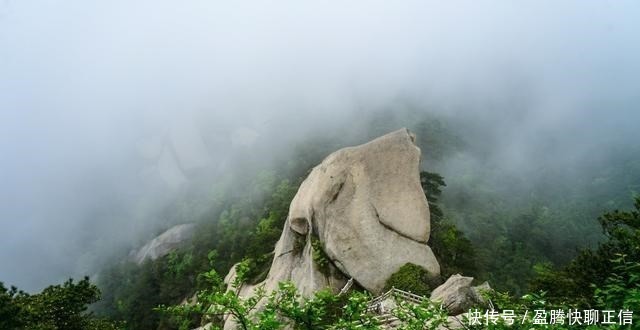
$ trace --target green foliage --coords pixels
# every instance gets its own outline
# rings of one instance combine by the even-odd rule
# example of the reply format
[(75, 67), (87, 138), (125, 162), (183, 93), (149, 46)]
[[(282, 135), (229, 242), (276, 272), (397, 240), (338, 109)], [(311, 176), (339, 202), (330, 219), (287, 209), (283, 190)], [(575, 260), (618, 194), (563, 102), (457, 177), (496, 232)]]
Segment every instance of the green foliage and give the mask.
[(239, 290), (242, 284), (246, 282), (250, 270), (249, 263), (247, 260), (243, 260), (242, 262), (238, 263), (235, 267), (235, 276), (234, 280), (231, 284), (231, 286), (235, 289)]
[(100, 297), (100, 290), (86, 278), (76, 283), (71, 279), (60, 285), (53, 285), (46, 288), (40, 293), (31, 295), (18, 290), (14, 287), (8, 290), (0, 282), (0, 328), (8, 330), (28, 329), (43, 330), (113, 330), (122, 328), (119, 324), (104, 320), (94, 318), (91, 314), (86, 313), (88, 305), (97, 301)]
[(17, 329), (24, 326), (25, 322), (22, 308), (18, 303), (18, 301), (25, 293), (18, 291), (16, 287), (6, 288), (2, 282), (0, 282), (0, 329)]
[(622, 309), (626, 309), (636, 311), (640, 310), (640, 263), (636, 261), (628, 261), (629, 257), (623, 254), (618, 254), (618, 256), (611, 261), (613, 265), (613, 271), (605, 281), (601, 287), (593, 285), (594, 289), (594, 297), (596, 306), (605, 309), (609, 309), (613, 307)]
[(451, 275), (459, 273), (472, 276), (476, 275), (476, 256), (472, 244), (458, 228), (446, 218), (439, 204), (439, 199), (443, 189), (446, 185), (443, 177), (436, 173), (422, 171), (420, 174), (420, 181), (428, 201), (429, 205), (431, 224), (430, 242), (429, 244), (440, 264), (441, 270), (441, 276), (445, 279)]
[(240, 298), (237, 293), (232, 290), (224, 292), (216, 292), (209, 294), (202, 294), (198, 296), (202, 304), (209, 305), (208, 309), (205, 311), (205, 315), (215, 317), (220, 317), (224, 315), (231, 315), (240, 329), (246, 330), (253, 329), (277, 329), (280, 323), (269, 315), (272, 311), (263, 309), (255, 319), (252, 314), (256, 309), (259, 302), (267, 296), (262, 286), (261, 286), (256, 288), (251, 296), (245, 299)]
[(393, 310), (393, 314), (402, 323), (396, 328), (400, 330), (439, 330), (448, 325), (448, 316), (445, 310), (439, 307), (433, 306), (435, 305), (426, 299), (419, 304), (416, 304), (400, 300), (396, 300), (399, 307)]
[(368, 303), (371, 299), (370, 294), (354, 291), (348, 298), (346, 304), (342, 307), (341, 312), (336, 322), (328, 328), (338, 330), (336, 329), (354, 330), (361, 329), (374, 330), (381, 329), (380, 324), (377, 318), (368, 312)]
[(438, 281), (431, 276), (423, 267), (411, 263), (407, 263), (401, 267), (398, 271), (391, 275), (385, 284), (384, 291), (394, 288), (414, 293), (415, 294), (423, 296), (428, 296), (433, 288), (437, 285)]
[(88, 324), (88, 320), (86, 316), (82, 314), (87, 309), (87, 305), (96, 302), (100, 297), (100, 292), (96, 286), (90, 283), (88, 278), (86, 278), (75, 284), (71, 278), (62, 285), (55, 285), (47, 287), (39, 294), (31, 296), (25, 296), (24, 304), (30, 313), (30, 323), (54, 329), (66, 329), (73, 330), (86, 328)]
[(167, 303), (177, 303), (193, 294), (194, 287), (199, 283), (203, 283), (193, 273), (194, 269), (201, 267), (194, 254), (190, 251), (183, 251), (179, 252), (173, 252), (161, 258), (147, 261), (139, 266), (131, 261), (119, 264), (102, 273), (100, 277), (100, 283), (104, 292), (103, 300), (93, 307), (101, 315), (117, 320), (125, 321), (127, 329), (154, 329), (164, 325), (160, 315), (152, 312), (153, 308), (160, 304)]
[(191, 326), (190, 320), (193, 315), (202, 315), (202, 323), (213, 322), (214, 327), (221, 327), (224, 322), (222, 315), (231, 315), (238, 329), (248, 330), (281, 329), (288, 327), (295, 329), (379, 329), (378, 324), (374, 316), (367, 312), (370, 295), (355, 291), (348, 296), (337, 296), (328, 289), (317, 291), (310, 297), (303, 297), (291, 282), (280, 282), (277, 291), (267, 293), (263, 286), (256, 287), (250, 297), (241, 297), (239, 293), (249, 268), (246, 262), (241, 262), (236, 267), (235, 271), (237, 276), (229, 288), (225, 288), (222, 278), (213, 269), (200, 275), (207, 280), (208, 288), (197, 292), (197, 304), (183, 304), (172, 306), (161, 306), (156, 309), (161, 312), (175, 325), (180, 329), (188, 329), (185, 325)]
[(273, 254), (264, 254), (266, 255), (259, 256), (255, 258), (248, 258), (244, 259), (248, 267), (248, 271), (246, 275), (248, 284), (256, 284), (261, 282), (267, 277), (273, 257)]
[(190, 253), (181, 253), (173, 251), (168, 254), (167, 258), (168, 268), (168, 272), (172, 273), (176, 277), (181, 277), (185, 275), (187, 271), (191, 268), (193, 261), (193, 255)]
[(322, 242), (316, 236), (312, 235), (311, 239), (312, 251), (312, 258), (315, 264), (317, 265), (319, 270), (325, 274), (329, 273), (329, 262), (330, 264), (329, 258), (326, 254)]
[[(103, 271), (100, 275), (100, 285), (105, 293), (104, 299), (94, 307), (97, 313), (113, 319), (125, 321), (128, 329), (176, 328), (175, 322), (167, 318), (167, 314), (153, 313), (155, 306), (177, 304), (197, 291), (208, 288), (210, 281), (201, 275), (209, 272), (211, 268), (225, 274), (233, 264), (243, 260), (246, 267), (246, 280), (251, 283), (256, 283), (265, 277), (273, 257), (272, 251), (284, 225), (291, 200), (297, 190), (297, 185), (286, 179), (282, 179), (270, 172), (259, 172), (248, 187), (252, 188), (250, 193), (240, 196), (227, 196), (218, 210), (213, 210), (199, 223), (191, 246), (158, 259), (146, 262), (140, 266), (127, 262), (116, 264)], [(185, 323), (185, 327), (196, 325), (200, 315), (194, 311)]]
[[(238, 293), (241, 281), (234, 281), (228, 291), (218, 283), (213, 283), (212, 288), (198, 292), (198, 304), (164, 307), (158, 308), (172, 317), (178, 324), (182, 317), (189, 316), (195, 312), (204, 315), (203, 322), (213, 322), (214, 330), (222, 327), (224, 323), (222, 315), (230, 315), (234, 321), (237, 329), (246, 330), (279, 329), (312, 330), (321, 329), (344, 330), (358, 330), (362, 329), (377, 330), (383, 329), (376, 315), (369, 312), (369, 303), (372, 298), (369, 294), (355, 291), (347, 296), (336, 295), (327, 289), (318, 291), (310, 297), (304, 297), (295, 287), (293, 283), (287, 282), (279, 283), (278, 289), (268, 294), (262, 286), (256, 288), (250, 297), (241, 297)], [(403, 322), (398, 329), (413, 330), (435, 330), (447, 322), (447, 316), (444, 310), (435, 306), (427, 300), (417, 305), (397, 300), (398, 307), (391, 313)], [(243, 269), (237, 269), (236, 273), (241, 273)], [(218, 282), (220, 276), (213, 276)]]
[(329, 290), (321, 290), (317, 292), (310, 298), (305, 298), (298, 292), (293, 283), (289, 282), (279, 283), (279, 289), (270, 298), (267, 308), (273, 310), (287, 323), (297, 330), (308, 329), (317, 329), (327, 327), (334, 321), (334, 317), (339, 311), (341, 299)]
[(247, 275), (250, 284), (260, 283), (266, 276), (273, 257), (272, 251), (275, 244), (279, 238), (288, 213), (288, 207), (298, 187), (293, 185), (286, 179), (280, 182), (276, 185), (270, 198), (265, 201), (264, 206), (266, 217), (262, 217), (257, 223), (256, 227), (250, 234), (248, 238), (248, 247), (244, 258), (248, 260), (250, 270)]
[(432, 224), (432, 229), (430, 243), (431, 248), (438, 259), (441, 267), (441, 277), (446, 278), (454, 274), (464, 274), (469, 276), (473, 276), (477, 274), (477, 268), (476, 264), (477, 260), (474, 246), (456, 226), (447, 219), (445, 219), (440, 222)]
[[(231, 315), (238, 329), (281, 329), (286, 326), (290, 326), (296, 329), (320, 329), (329, 327), (333, 321), (338, 320), (338, 315), (342, 310), (339, 302), (344, 302), (341, 298), (326, 290), (317, 291), (311, 298), (303, 298), (292, 283), (284, 282), (279, 284), (278, 290), (267, 294), (263, 286), (255, 288), (252, 295), (246, 298), (240, 297), (239, 292), (248, 269), (246, 263), (240, 263), (236, 268), (237, 276), (228, 290), (223, 287), (221, 279), (213, 269), (205, 275), (210, 280), (211, 288), (199, 291), (197, 304), (166, 307), (162, 306), (158, 309), (168, 315), (175, 323), (184, 324), (185, 319), (194, 314), (201, 314), (204, 320), (213, 322), (218, 326), (223, 326), (223, 315)], [(262, 301), (262, 308), (258, 307)]]
[(446, 186), (446, 184), (443, 177), (439, 174), (425, 171), (420, 171), (420, 179), (421, 185), (426, 195), (430, 211), (430, 216), (432, 221), (439, 222), (444, 216), (443, 212), (438, 203), (439, 198), (442, 193), (442, 188)]
[(599, 220), (608, 240), (600, 244), (596, 250), (584, 250), (568, 265), (558, 270), (544, 269), (532, 283), (533, 287), (539, 290), (544, 290), (549, 292), (551, 299), (561, 302), (567, 300), (577, 301), (584, 306), (591, 306), (595, 304), (593, 297), (597, 286), (607, 282), (608, 287), (600, 289), (601, 294), (607, 292), (614, 296), (616, 283), (619, 284), (626, 281), (632, 281), (627, 284), (636, 283), (637, 268), (633, 265), (640, 263), (640, 198), (635, 199), (635, 209), (627, 212), (619, 211), (610, 212), (603, 215)]
[[(475, 277), (489, 281), (499, 289), (521, 295), (530, 290), (527, 283), (536, 276), (534, 266), (538, 264), (548, 264), (554, 268), (561, 268), (570, 262), (586, 248), (596, 248), (605, 238), (596, 219), (605, 211), (628, 207), (631, 196), (638, 190), (640, 149), (626, 147), (607, 154), (606, 161), (572, 164), (570, 170), (563, 166), (537, 164), (533, 171), (510, 171), (501, 164), (483, 158), (477, 146), (473, 146), (437, 170), (447, 178), (447, 186), (440, 201), (441, 207), (449, 220), (471, 240), (475, 249), (477, 270)], [(577, 290), (588, 287), (580, 296), (590, 297), (589, 281), (575, 285)], [(600, 272), (599, 267), (588, 270), (586, 266), (584, 270), (594, 274)], [(584, 256), (585, 261), (592, 258), (592, 256)], [(594, 262), (594, 266), (602, 263)]]
[[(640, 200), (636, 199), (635, 210), (627, 212), (616, 211), (607, 213), (599, 218), (608, 240), (604, 242), (595, 250), (584, 250), (567, 266), (559, 270), (554, 270), (551, 264), (537, 264), (536, 269), (537, 276), (533, 284), (535, 288), (548, 290), (524, 295), (520, 298), (515, 298), (505, 293), (493, 292), (489, 297), (498, 310), (507, 309), (514, 310), (517, 315), (524, 315), (525, 310), (546, 309), (544, 310), (559, 309), (565, 310), (586, 308), (604, 310), (619, 310), (628, 309), (636, 312), (640, 307), (640, 264), (637, 253), (640, 248), (640, 221), (638, 221), (640, 213)], [(508, 326), (504, 324), (470, 327), (470, 329), (529, 329), (533, 321), (529, 313), (529, 319), (519, 324)], [(545, 329), (571, 329), (575, 328), (594, 329), (623, 329), (623, 326), (615, 325), (607, 326), (600, 324), (598, 326), (556, 325), (546, 325)], [(629, 256), (623, 252), (636, 252)]]

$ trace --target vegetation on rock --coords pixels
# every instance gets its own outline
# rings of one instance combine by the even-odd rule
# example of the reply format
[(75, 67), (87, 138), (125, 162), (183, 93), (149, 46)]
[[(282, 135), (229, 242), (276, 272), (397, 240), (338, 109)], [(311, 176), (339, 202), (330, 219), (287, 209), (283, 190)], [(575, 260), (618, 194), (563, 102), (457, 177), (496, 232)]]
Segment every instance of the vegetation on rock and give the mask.
[(386, 281), (384, 291), (394, 288), (406, 291), (423, 296), (428, 296), (432, 290), (438, 283), (433, 280), (425, 269), (415, 264), (408, 263), (403, 266)]
[(311, 241), (312, 249), (312, 256), (314, 263), (319, 267), (317, 268), (326, 275), (329, 271), (329, 262), (330, 262), (329, 258), (326, 254), (322, 243), (317, 237), (312, 235)]

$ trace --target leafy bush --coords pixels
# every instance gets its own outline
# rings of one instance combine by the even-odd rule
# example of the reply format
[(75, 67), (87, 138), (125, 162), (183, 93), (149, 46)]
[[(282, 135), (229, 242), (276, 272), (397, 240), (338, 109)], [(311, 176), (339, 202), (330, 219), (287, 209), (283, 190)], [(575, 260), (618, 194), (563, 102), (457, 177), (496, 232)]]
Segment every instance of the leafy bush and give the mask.
[(640, 263), (627, 260), (628, 256), (619, 253), (618, 257), (612, 260), (613, 265), (613, 273), (607, 279), (601, 287), (594, 286), (594, 298), (597, 306), (604, 309), (618, 308), (636, 311), (640, 310)]
[(392, 288), (395, 288), (413, 293), (418, 295), (427, 296), (431, 293), (432, 289), (437, 283), (438, 279), (434, 278), (427, 270), (420, 266), (411, 263), (407, 263), (401, 267), (398, 271), (391, 275), (385, 284), (384, 290), (386, 291)]
[(311, 239), (312, 251), (312, 258), (315, 263), (320, 271), (326, 275), (329, 271), (329, 262), (330, 262), (329, 258), (326, 254), (322, 243), (318, 237), (312, 235)]

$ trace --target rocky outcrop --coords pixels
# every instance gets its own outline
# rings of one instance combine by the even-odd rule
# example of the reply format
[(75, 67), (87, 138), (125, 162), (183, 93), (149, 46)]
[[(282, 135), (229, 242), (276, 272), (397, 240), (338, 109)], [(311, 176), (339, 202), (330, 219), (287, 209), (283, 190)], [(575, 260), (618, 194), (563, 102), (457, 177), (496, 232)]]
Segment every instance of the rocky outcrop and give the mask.
[(197, 328), (191, 330), (211, 330), (213, 328), (213, 324), (212, 323), (208, 323), (204, 325)]
[(471, 284), (474, 278), (470, 277), (465, 277), (458, 274), (451, 276), (445, 283), (433, 290), (430, 299), (435, 302), (440, 302), (448, 310), (450, 315), (458, 315), (466, 312), (472, 307), (485, 304), (485, 300), (482, 296), (482, 292), (491, 290), (490, 285), (486, 282), (478, 286), (472, 287)]
[(178, 248), (185, 242), (189, 240), (193, 236), (195, 228), (195, 224), (183, 224), (175, 226), (164, 232), (150, 241), (138, 250), (132, 253), (132, 257), (135, 262), (140, 265), (147, 260), (154, 260), (164, 256)]
[[(401, 129), (359, 146), (345, 148), (331, 154), (319, 165), (315, 167), (301, 185), (291, 204), (288, 218), (276, 247), (273, 262), (264, 284), (267, 291), (275, 290), (280, 281), (293, 281), (305, 296), (328, 286), (338, 292), (350, 277), (360, 286), (375, 294), (381, 293), (387, 279), (407, 262), (421, 266), (434, 276), (441, 272), (438, 262), (427, 244), (430, 230), (429, 207), (419, 179), (420, 149), (414, 144), (415, 138), (407, 129)], [(314, 261), (313, 254), (326, 256), (329, 264), (321, 269)], [(251, 294), (252, 287), (245, 286), (240, 289), (240, 295)], [(227, 284), (234, 280), (233, 271), (227, 277)]]

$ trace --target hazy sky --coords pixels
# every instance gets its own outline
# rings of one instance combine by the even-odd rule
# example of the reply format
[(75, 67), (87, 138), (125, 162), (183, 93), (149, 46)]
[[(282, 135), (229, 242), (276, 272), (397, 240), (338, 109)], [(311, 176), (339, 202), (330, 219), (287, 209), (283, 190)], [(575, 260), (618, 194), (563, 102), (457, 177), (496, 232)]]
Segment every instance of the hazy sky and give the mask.
[(0, 249), (0, 280), (32, 290), (86, 270), (78, 264), (95, 257), (99, 239), (114, 240), (112, 233), (127, 235), (142, 230), (140, 223), (147, 223), (155, 203), (145, 201), (168, 198), (157, 190), (171, 191), (188, 180), (183, 172), (208, 166), (221, 169), (232, 149), (249, 147), (276, 126), (285, 142), (349, 117), (356, 111), (367, 111), (404, 98), (433, 105), (438, 111), (494, 126), (500, 137), (496, 153), (516, 165), (532, 161), (527, 147), (549, 132), (565, 131), (564, 142), (579, 150), (591, 144), (624, 140), (640, 127), (640, 5), (638, 1), (133, 1), (58, 1), (0, 0)]

